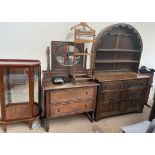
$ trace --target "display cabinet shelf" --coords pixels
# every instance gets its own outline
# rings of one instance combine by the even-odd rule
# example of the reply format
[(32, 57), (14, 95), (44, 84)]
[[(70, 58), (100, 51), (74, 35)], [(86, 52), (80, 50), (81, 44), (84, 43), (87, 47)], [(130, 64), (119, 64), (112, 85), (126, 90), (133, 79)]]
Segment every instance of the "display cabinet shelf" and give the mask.
[(131, 60), (96, 60), (95, 63), (139, 63), (139, 61)]
[(109, 33), (112, 37), (113, 35), (122, 36), (128, 36), (126, 37), (134, 36), (134, 34), (126, 33), (118, 33), (120, 32), (116, 33), (115, 32), (113, 33)]

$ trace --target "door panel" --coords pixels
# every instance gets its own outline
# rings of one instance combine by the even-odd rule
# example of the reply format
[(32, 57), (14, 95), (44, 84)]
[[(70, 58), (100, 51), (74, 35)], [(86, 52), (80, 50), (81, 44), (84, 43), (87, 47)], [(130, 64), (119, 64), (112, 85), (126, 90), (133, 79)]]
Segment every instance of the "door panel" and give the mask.
[(104, 91), (106, 92), (102, 92), (100, 95), (100, 101), (99, 106), (100, 104), (100, 109), (99, 109), (102, 116), (102, 117), (105, 116), (109, 116), (113, 114), (121, 112), (120, 111), (120, 91)]
[(145, 92), (145, 88), (131, 88), (133, 89), (128, 89), (128, 97), (127, 108), (127, 112), (134, 111), (138, 111), (142, 108), (140, 107), (143, 107), (144, 101)]

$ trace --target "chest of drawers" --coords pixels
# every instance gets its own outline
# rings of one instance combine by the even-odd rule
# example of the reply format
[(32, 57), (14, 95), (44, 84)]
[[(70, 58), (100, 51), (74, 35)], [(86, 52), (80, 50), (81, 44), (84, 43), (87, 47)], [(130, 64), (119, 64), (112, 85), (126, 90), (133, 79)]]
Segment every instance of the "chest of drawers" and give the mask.
[(48, 131), (49, 131), (49, 119), (52, 118), (63, 117), (61, 116), (71, 115), (79, 113), (87, 113), (89, 117), (91, 120), (92, 122), (94, 119), (94, 115), (96, 106), (96, 102), (97, 88), (98, 84), (94, 82), (87, 81), (74, 84), (72, 83), (68, 83), (61, 85), (55, 85), (50, 81), (44, 81), (43, 85), (44, 87), (44, 93), (45, 113), (45, 130)]

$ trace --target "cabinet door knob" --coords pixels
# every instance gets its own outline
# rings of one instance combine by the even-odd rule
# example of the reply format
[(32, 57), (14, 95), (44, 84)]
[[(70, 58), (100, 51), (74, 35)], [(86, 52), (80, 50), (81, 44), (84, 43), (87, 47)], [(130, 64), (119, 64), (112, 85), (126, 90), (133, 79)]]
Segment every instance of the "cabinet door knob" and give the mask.
[(57, 109), (58, 112), (60, 112), (60, 109)]
[(86, 97), (88, 94), (88, 92), (86, 92)]

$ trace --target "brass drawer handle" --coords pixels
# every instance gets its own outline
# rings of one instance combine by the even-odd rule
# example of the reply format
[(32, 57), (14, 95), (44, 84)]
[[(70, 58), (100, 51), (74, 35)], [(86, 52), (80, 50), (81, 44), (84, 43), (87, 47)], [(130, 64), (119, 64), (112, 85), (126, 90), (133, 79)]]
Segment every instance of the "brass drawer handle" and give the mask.
[(60, 109), (57, 109), (58, 112), (60, 112)]
[(87, 107), (87, 105), (83, 105), (85, 106), (86, 109)]

